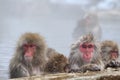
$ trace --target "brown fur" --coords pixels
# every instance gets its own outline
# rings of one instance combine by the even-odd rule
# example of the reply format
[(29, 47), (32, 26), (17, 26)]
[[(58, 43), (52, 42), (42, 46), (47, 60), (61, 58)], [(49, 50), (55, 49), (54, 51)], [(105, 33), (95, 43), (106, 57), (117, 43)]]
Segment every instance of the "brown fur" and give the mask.
[[(91, 33), (86, 35), (85, 35), (80, 38), (79, 40), (72, 44), (71, 50), (69, 58), (70, 66), (70, 70), (71, 68), (70, 72), (80, 72), (78, 71), (82, 72), (81, 71), (83, 72), (88, 70), (92, 71), (103, 70), (104, 66), (104, 65), (101, 58), (100, 52), (100, 48), (99, 43), (95, 41), (94, 37)], [(82, 43), (87, 43), (85, 42), (90, 42), (94, 44), (95, 45), (93, 54), (94, 54), (92, 59), (91, 62), (87, 63), (83, 61), (81, 54), (82, 54), (80, 50), (79, 52), (79, 45)]]
[[(24, 77), (29, 76), (38, 75), (44, 71), (45, 61), (46, 63), (45, 57), (46, 45), (43, 37), (40, 35), (36, 33), (26, 33), (22, 35), (19, 40), (17, 45), (15, 53), (10, 62), (9, 66), (9, 70), (10, 78)], [(31, 62), (31, 63), (26, 62), (23, 56), (24, 51), (23, 49), (23, 45), (26, 43), (32, 43), (36, 45), (37, 46), (37, 50), (33, 57), (32, 61)], [(39, 72), (35, 72), (35, 74), (33, 69), (37, 69), (35, 70)]]
[[(103, 41), (101, 44), (101, 49), (102, 53), (101, 51), (102, 59), (107, 68), (108, 65), (108, 67), (112, 67), (113, 65), (113, 67), (117, 66), (115, 67), (119, 66), (119, 61), (118, 63), (119, 55), (119, 50), (118, 46), (116, 42), (109, 40), (105, 40), (107, 41)], [(111, 54), (110, 56), (111, 52), (110, 54), (111, 51), (118, 51), (118, 57), (117, 58), (113, 60), (111, 58)], [(114, 63), (115, 63), (115, 64), (114, 65)]]
[(59, 53), (55, 50), (51, 48), (47, 48), (47, 50), (46, 54), (48, 58), (49, 59), (55, 55)]
[(55, 73), (66, 72), (67, 67), (68, 65), (67, 66), (68, 62), (67, 58), (63, 55), (58, 53), (59, 52), (54, 51), (53, 53), (54, 55), (50, 57), (49, 61), (47, 63), (45, 68), (45, 72), (50, 73)]

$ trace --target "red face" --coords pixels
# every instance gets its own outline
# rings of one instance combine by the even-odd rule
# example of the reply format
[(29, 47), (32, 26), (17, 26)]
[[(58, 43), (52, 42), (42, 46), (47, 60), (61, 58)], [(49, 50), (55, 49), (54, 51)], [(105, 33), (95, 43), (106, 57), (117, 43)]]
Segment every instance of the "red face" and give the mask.
[(85, 62), (90, 62), (93, 55), (94, 48), (94, 44), (90, 43), (82, 43), (84, 44), (80, 44), (80, 48), (79, 49), (82, 53), (82, 57)]
[(24, 58), (29, 61), (31, 61), (36, 50), (36, 45), (32, 44), (25, 44), (23, 45), (24, 51)]
[(111, 56), (111, 59), (115, 59), (118, 58), (118, 51), (112, 51), (110, 52)]

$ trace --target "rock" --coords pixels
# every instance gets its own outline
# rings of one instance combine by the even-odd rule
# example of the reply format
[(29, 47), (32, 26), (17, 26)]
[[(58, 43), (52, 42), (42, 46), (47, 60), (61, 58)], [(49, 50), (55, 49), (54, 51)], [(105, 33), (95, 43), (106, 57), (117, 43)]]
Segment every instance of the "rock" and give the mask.
[(66, 73), (52, 74), (45, 74), (38, 76), (26, 77), (22, 78), (10, 79), (11, 80), (120, 80), (120, 69), (111, 69), (113, 68), (109, 69), (111, 68), (107, 69), (103, 71), (94, 72), (80, 73)]

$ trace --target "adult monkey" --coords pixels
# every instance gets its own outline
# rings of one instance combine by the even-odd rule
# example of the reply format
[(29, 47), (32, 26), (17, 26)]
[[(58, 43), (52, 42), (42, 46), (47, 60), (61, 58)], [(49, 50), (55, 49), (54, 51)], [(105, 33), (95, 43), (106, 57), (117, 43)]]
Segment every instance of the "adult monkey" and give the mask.
[(99, 71), (104, 69), (104, 65), (102, 61), (100, 53), (101, 51), (100, 52), (100, 48), (99, 44), (95, 41), (93, 34), (89, 33), (90, 34), (87, 34), (81, 37), (79, 40), (72, 44), (71, 50), (69, 58), (70, 68), (70, 72), (86, 72), (87, 70), (94, 71)]
[(120, 67), (119, 54), (119, 48), (116, 42), (109, 40), (104, 40), (106, 41), (102, 41), (101, 46), (101, 51), (102, 59), (105, 65), (105, 68), (110, 67), (114, 68), (119, 67)]
[(10, 62), (9, 69), (9, 75), (10, 73), (9, 77), (11, 78), (26, 77), (36, 75), (38, 75), (44, 72), (44, 68), (46, 61), (45, 55), (46, 51), (46, 45), (43, 37), (40, 35), (36, 33), (26, 33), (22, 35), (19, 40), (17, 45), (15, 53)]

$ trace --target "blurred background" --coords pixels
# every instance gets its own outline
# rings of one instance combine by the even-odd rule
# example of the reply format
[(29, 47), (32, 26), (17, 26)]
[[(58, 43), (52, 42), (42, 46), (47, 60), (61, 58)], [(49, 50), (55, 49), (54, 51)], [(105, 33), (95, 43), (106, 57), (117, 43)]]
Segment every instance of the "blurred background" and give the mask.
[(120, 0), (0, 0), (0, 80), (7, 80), (8, 78), (8, 68), (9, 62), (15, 50), (16, 44), (16, 42), (21, 35), (22, 34), (26, 32), (36, 32), (44, 36), (46, 40), (47, 45), (55, 49), (59, 52), (64, 54), (64, 55), (68, 57), (69, 56), (70, 46), (74, 41), (80, 37), (80, 36), (89, 32), (91, 32), (95, 35), (96, 39), (100, 41), (103, 40), (113, 40), (120, 44), (120, 36), (119, 38), (120, 32), (120, 26), (119, 28), (120, 22)]

